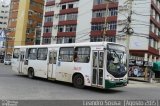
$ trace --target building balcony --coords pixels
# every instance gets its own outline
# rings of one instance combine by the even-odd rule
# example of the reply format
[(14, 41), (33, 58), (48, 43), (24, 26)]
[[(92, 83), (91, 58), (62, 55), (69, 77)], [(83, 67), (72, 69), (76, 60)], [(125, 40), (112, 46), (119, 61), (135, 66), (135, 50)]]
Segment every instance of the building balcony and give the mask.
[(19, 12), (12, 12), (9, 17), (11, 19), (17, 19), (18, 13)]
[(53, 22), (45, 22), (44, 25), (44, 27), (52, 27), (53, 26)]
[(14, 40), (8, 40), (7, 43), (7, 45), (12, 46), (14, 46)]
[(8, 32), (8, 36), (11, 37), (15, 37), (15, 31), (13, 32)]
[[(105, 21), (105, 17), (101, 17), (99, 18), (92, 18), (92, 23), (91, 21), (92, 24), (95, 23), (93, 24), (98, 23), (104, 23)], [(107, 18), (107, 22), (115, 22), (116, 21), (117, 23), (117, 16), (110, 16), (108, 17)]]
[(42, 13), (43, 15), (43, 9), (39, 7), (38, 7), (35, 5), (30, 5), (30, 10), (36, 11), (38, 13)]
[[(90, 34), (92, 37), (103, 36), (103, 31), (91, 31), (91, 34)], [(111, 37), (112, 36), (116, 36), (116, 30), (109, 30), (107, 31), (106, 32), (106, 36)]]
[(151, 5), (160, 15), (160, 9), (157, 4), (155, 4), (153, 0), (151, 0)]
[(78, 1), (80, 0), (61, 0), (60, 4), (72, 2)]
[[(93, 11), (100, 10), (106, 10), (106, 4), (97, 4), (99, 5), (94, 5), (93, 7)], [(109, 3), (108, 8), (118, 8), (118, 3), (116, 2), (114, 3)]]
[(12, 28), (16, 27), (17, 22), (15, 20), (14, 22), (10, 22), (8, 26)]
[(76, 32), (58, 32), (57, 37), (75, 37), (76, 36)]
[(18, 10), (19, 3), (18, 5), (18, 3), (14, 5), (13, 4), (11, 9), (14, 10)]
[(150, 16), (150, 20), (159, 28), (160, 28), (160, 23), (158, 22), (157, 21), (153, 16)]
[(34, 45), (34, 42), (27, 42), (26, 40), (26, 45)]
[(154, 48), (149, 46), (148, 50), (150, 54), (151, 53), (155, 55), (159, 55), (159, 50), (158, 50)]
[(66, 9), (60, 10), (60, 14), (67, 14), (74, 13), (78, 13), (78, 8), (69, 8), (71, 9)]
[(44, 5), (44, 0), (33, 0), (34, 2)]
[(65, 21), (59, 21), (59, 24), (57, 25), (63, 25), (61, 26), (66, 25), (77, 25), (77, 20), (67, 20)]
[(29, 24), (28, 22), (27, 27), (28, 28), (33, 28), (37, 26), (37, 22), (33, 23)]
[(43, 33), (43, 37), (46, 38), (50, 38), (52, 35), (51, 31), (50, 33)]
[(46, 6), (50, 6), (55, 5), (55, 0), (50, 1), (46, 2)]
[(150, 32), (149, 36), (156, 40), (157, 42), (159, 39), (158, 35), (154, 34), (156, 33)]
[(35, 38), (35, 33), (28, 33), (27, 35), (26, 33), (26, 38)]
[(29, 19), (34, 20), (38, 22), (42, 22), (42, 18), (37, 15), (29, 15)]
[(54, 11), (49, 11), (51, 12), (45, 12), (45, 17), (50, 16), (54, 16)]

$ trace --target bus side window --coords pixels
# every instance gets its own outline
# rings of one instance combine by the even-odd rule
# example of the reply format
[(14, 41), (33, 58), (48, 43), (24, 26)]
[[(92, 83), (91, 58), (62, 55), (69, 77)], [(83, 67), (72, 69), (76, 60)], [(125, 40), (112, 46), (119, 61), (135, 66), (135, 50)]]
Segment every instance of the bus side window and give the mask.
[(18, 59), (19, 57), (20, 49), (14, 49), (13, 56), (14, 59)]
[(90, 47), (76, 47), (75, 50), (74, 57), (74, 61), (77, 62), (84, 63), (88, 63), (90, 59)]
[(46, 60), (47, 58), (48, 49), (46, 48), (39, 48), (38, 51), (37, 55), (38, 53), (37, 57), (37, 60)]
[(30, 50), (29, 48), (29, 52), (28, 55), (29, 59), (34, 60), (38, 59), (37, 58), (37, 49), (35, 48), (31, 48)]
[(64, 62), (72, 62), (73, 61), (74, 53), (74, 47), (64, 47), (60, 48), (58, 60)]
[(25, 59), (28, 59), (28, 56), (29, 52), (28, 54), (29, 50), (30, 49), (26, 49)]

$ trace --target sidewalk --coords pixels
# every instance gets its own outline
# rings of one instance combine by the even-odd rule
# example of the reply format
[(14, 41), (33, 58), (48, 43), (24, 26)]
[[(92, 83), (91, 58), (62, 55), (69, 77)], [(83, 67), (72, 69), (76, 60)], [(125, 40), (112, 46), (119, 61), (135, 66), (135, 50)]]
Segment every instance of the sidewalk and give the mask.
[(160, 85), (160, 78), (152, 79), (152, 81), (151, 82), (147, 79), (136, 77), (129, 77), (129, 80), (141, 82), (151, 83), (159, 83)]

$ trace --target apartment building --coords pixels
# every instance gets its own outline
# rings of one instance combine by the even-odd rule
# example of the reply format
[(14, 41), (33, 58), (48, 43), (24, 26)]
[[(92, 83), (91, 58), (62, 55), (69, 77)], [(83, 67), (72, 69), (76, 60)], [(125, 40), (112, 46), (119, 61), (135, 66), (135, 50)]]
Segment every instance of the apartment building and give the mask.
[(12, 52), (13, 46), (20, 45), (29, 45), (40, 44), (41, 29), (42, 23), (43, 14), (44, 0), (11, 0), (11, 7), (10, 12), (9, 25), (8, 27), (11, 31), (8, 36), (11, 39), (8, 39), (8, 50), (11, 54)]
[[(102, 41), (104, 36), (103, 33), (103, 29), (105, 25), (106, 4), (106, 0), (45, 0), (45, 4), (43, 22), (43, 30), (41, 43), (43, 44), (64, 43), (85, 42), (89, 42)], [(105, 35), (107, 40), (111, 41), (115, 41), (117, 17), (118, 4), (117, 0), (114, 0), (114, 3), (109, 3), (108, 8), (107, 28), (106, 35)]]
[(9, 33), (8, 31), (7, 39), (8, 37), (7, 42), (7, 46), (6, 50), (7, 54), (12, 54), (12, 52), (14, 45), (15, 36), (16, 28), (17, 20), (18, 12), (19, 4), (19, 0), (11, 0), (10, 5), (10, 10), (9, 14), (10, 12), (9, 17), (8, 29), (10, 29)]
[[(158, 0), (137, 0), (132, 2), (132, 8), (131, 23), (131, 27), (130, 27), (133, 32), (129, 38), (130, 40), (129, 45), (130, 53), (131, 65), (138, 64), (141, 66), (142, 70), (144, 70), (143, 67), (146, 62), (149, 62), (149, 65), (152, 65), (152, 61), (153, 62), (160, 60), (160, 55), (159, 51), (160, 43), (160, 1)], [(121, 38), (117, 38), (117, 40), (116, 41), (122, 44), (126, 45), (127, 40), (123, 31), (126, 25), (126, 22), (128, 15), (127, 3), (126, 0), (120, 0), (119, 3), (119, 8), (117, 30), (117, 35), (121, 36)], [(133, 70), (135, 69), (134, 67)]]
[(1, 37), (5, 37), (5, 33), (4, 32), (6, 31), (4, 31), (7, 27), (8, 24), (9, 10), (10, 7), (9, 4), (8, 4), (4, 1), (0, 1), (0, 38), (1, 36), (0, 43), (0, 54), (3, 54), (4, 53), (5, 43), (4, 39)]

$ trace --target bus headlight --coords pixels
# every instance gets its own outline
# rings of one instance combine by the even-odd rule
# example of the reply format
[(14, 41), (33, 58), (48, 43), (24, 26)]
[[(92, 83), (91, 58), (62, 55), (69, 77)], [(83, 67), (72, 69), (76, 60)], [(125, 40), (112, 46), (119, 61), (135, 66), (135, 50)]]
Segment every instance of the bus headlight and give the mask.
[(110, 76), (108, 76), (108, 80), (113, 81), (114, 81), (114, 78)]

